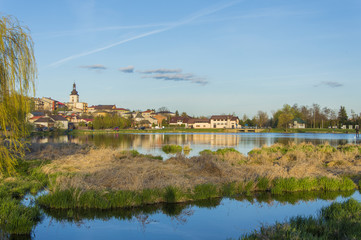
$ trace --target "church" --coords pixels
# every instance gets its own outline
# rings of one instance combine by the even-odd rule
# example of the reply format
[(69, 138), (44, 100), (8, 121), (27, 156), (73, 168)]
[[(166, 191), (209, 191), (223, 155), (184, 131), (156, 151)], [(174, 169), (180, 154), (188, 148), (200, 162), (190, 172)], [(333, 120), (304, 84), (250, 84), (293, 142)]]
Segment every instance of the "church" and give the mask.
[(87, 112), (87, 110), (88, 104), (84, 102), (79, 102), (79, 95), (77, 90), (76, 89), (76, 85), (74, 82), (73, 86), (73, 90), (72, 90), (70, 95), (70, 99), (68, 103), (66, 103), (66, 106), (74, 112)]

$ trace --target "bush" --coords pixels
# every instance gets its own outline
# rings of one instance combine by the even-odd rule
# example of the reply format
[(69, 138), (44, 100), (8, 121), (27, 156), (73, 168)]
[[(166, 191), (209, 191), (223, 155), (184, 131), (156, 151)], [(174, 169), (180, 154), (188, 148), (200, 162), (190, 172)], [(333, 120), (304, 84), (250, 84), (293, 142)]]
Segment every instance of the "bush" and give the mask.
[(170, 154), (172, 154), (180, 152), (182, 152), (182, 147), (178, 145), (166, 145), (162, 147), (163, 152), (167, 153), (168, 154), (172, 153)]

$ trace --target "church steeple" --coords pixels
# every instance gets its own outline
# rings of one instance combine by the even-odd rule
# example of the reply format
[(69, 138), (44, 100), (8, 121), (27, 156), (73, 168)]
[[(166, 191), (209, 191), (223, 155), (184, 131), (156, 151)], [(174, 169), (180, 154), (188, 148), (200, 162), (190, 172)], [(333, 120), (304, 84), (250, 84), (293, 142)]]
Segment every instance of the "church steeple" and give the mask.
[(73, 89), (70, 95), (78, 95), (79, 97), (79, 95), (76, 89), (76, 85), (74, 81), (73, 85)]

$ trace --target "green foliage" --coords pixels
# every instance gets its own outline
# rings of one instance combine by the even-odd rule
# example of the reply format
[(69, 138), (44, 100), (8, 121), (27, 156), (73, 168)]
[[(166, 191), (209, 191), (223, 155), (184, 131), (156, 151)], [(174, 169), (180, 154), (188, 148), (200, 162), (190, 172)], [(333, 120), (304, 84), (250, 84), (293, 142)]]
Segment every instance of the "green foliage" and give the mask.
[(195, 186), (193, 195), (193, 199), (196, 200), (208, 199), (212, 198), (217, 197), (219, 196), (216, 185), (208, 183), (209, 184), (202, 184)]
[(169, 186), (165, 188), (164, 194), (163, 199), (164, 197), (165, 202), (170, 203), (174, 203), (179, 202), (179, 201), (184, 195), (180, 189), (176, 187)]
[(34, 94), (35, 89), (36, 65), (33, 50), (33, 43), (27, 28), (20, 26), (17, 20), (13, 18), (12, 17), (0, 17), (0, 130), (4, 138), (0, 138), (0, 172), (10, 174), (14, 173), (17, 162), (17, 157), (24, 155), (26, 147), (22, 139), (29, 134), (26, 122), (26, 115), (30, 110), (30, 96)]
[(200, 155), (212, 155), (215, 153), (211, 150), (207, 149), (204, 150), (199, 152)]
[(222, 148), (224, 149), (219, 149), (216, 151), (215, 152), (216, 154), (220, 154), (223, 155), (227, 153), (233, 152), (236, 153), (240, 153), (240, 152), (233, 148)]
[(0, 228), (4, 231), (11, 234), (29, 234), (35, 226), (41, 219), (40, 211), (38, 207), (27, 207), (20, 204), (17, 200), (6, 198), (2, 198), (0, 201)]
[(257, 182), (257, 189), (261, 191), (265, 191), (269, 189), (270, 183), (269, 179), (265, 177), (262, 177), (258, 179)]
[(119, 116), (115, 114), (108, 114), (105, 116), (101, 116), (95, 117), (92, 124), (94, 129), (110, 129), (118, 127), (120, 129), (122, 129), (127, 128), (131, 126), (131, 122), (130, 120)]
[(178, 145), (164, 145), (162, 148), (163, 152), (167, 153), (168, 154), (172, 154), (180, 152), (182, 152), (182, 147)]

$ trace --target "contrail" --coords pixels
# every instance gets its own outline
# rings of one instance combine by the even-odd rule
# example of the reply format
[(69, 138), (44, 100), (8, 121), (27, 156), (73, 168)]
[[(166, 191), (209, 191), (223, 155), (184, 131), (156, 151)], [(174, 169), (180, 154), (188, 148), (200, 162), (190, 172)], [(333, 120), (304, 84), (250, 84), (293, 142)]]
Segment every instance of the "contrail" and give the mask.
[(113, 47), (138, 39), (170, 30), (177, 27), (187, 24), (193, 21), (198, 18), (206, 16), (214, 13), (229, 7), (233, 5), (242, 1), (243, 0), (236, 0), (219, 6), (207, 8), (202, 10), (195, 14), (189, 17), (179, 21), (171, 23), (168, 27), (163, 28), (144, 33), (127, 39), (122, 40), (106, 46), (82, 53), (70, 56), (50, 64), (48, 67), (53, 67), (58, 66), (64, 63), (74, 59), (100, 52)]

